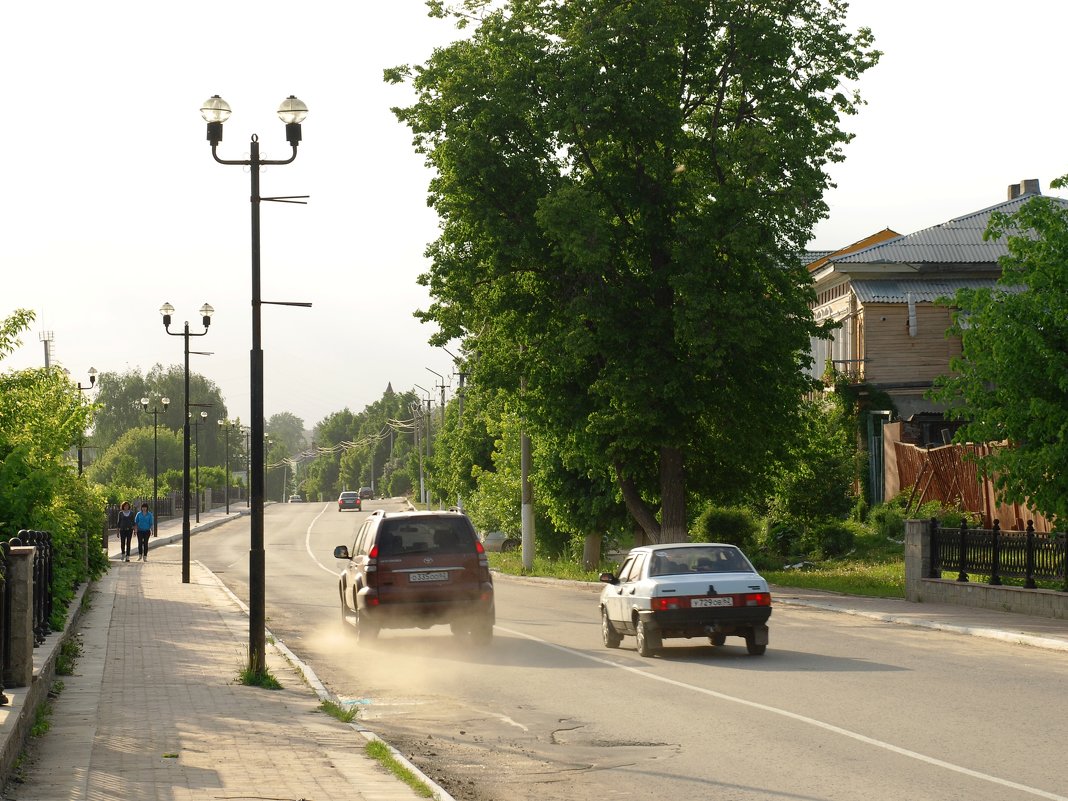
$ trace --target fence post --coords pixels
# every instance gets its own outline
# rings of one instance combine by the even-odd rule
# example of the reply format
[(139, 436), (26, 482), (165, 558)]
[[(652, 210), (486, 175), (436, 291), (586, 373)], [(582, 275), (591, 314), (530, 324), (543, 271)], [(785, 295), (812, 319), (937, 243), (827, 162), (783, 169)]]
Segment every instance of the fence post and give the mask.
[(961, 520), (959, 543), (959, 571), (957, 579), (958, 582), (968, 582), (969, 578), (966, 570), (967, 558), (967, 518)]
[(939, 522), (937, 518), (931, 517), (929, 524), (930, 551), (929, 578), (941, 578), (941, 556), (939, 546), (939, 540), (938, 536)]
[(1000, 549), (1001, 545), (1000, 538), (1000, 527), (999, 520), (995, 519), (993, 523), (992, 536), (993, 536), (992, 563), (992, 570), (989, 583), (994, 586), (1001, 585), (1002, 581), (999, 574), (1000, 568)]
[(23, 546), (19, 537), (11, 540), (8, 552), (7, 599), (6, 623), (9, 624), (6, 633), (6, 661), (3, 667), (3, 682), (6, 687), (25, 687), (31, 684), (33, 676), (33, 564), (34, 548)]
[(3, 692), (3, 673), (6, 668), (7, 661), (9, 630), (10, 626), (8, 608), (6, 601), (8, 580), (10, 569), (8, 561), (9, 550), (10, 546), (8, 542), (0, 542), (0, 706), (8, 705), (10, 701), (9, 697)]
[(1035, 564), (1035, 533), (1032, 520), (1028, 520), (1026, 531), (1026, 553), (1025, 582), (1024, 587), (1030, 589), (1035, 589), (1037, 585), (1034, 578)]

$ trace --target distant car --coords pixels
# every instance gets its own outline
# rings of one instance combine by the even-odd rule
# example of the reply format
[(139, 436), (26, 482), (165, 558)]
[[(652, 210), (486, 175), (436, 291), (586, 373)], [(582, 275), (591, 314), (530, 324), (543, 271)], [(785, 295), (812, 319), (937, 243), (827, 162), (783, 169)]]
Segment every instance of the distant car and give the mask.
[(362, 502), (357, 492), (353, 491), (344, 491), (340, 493), (338, 500), (338, 508), (339, 512), (348, 509), (353, 509), (358, 511), (362, 510)]
[(351, 545), (339, 545), (333, 551), (334, 558), (348, 560), (338, 579), (342, 625), (361, 640), (374, 640), (382, 628), (429, 627), (436, 624), (449, 624), (454, 635), (466, 637), (475, 645), (488, 645), (492, 640), (495, 612), (493, 583), (485, 551), (469, 519), (462, 513), (440, 511), (387, 513), (377, 509), (364, 522)]
[(662, 648), (664, 638), (708, 637), (712, 645), (723, 646), (727, 636), (743, 636), (749, 655), (765, 654), (768, 641), (767, 622), (771, 614), (771, 598), (767, 584), (736, 545), (714, 543), (681, 543), (639, 547), (631, 550), (617, 573), (603, 573), (599, 579), (608, 585), (602, 590), (599, 603), (603, 644), (609, 648), (618, 648), (625, 636), (635, 636), (638, 653), (649, 657)]
[(288, 503), (303, 503), (303, 498), (299, 494), (296, 494), (289, 496)]
[(359, 496), (361, 500), (372, 499), (374, 498), (373, 490), (369, 487), (362, 487), (359, 491)]
[(510, 536), (502, 532), (496, 531), (485, 533), (479, 536), (486, 551), (493, 552), (509, 552), (518, 549), (521, 543), (519, 539)]

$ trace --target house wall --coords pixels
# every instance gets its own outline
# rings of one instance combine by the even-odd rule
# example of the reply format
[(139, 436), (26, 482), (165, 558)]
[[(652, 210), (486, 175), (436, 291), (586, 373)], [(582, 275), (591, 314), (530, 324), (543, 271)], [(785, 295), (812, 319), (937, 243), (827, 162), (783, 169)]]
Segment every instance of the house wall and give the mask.
[(928, 303), (916, 303), (916, 336), (909, 335), (909, 313), (907, 304), (888, 304), (867, 304), (862, 311), (864, 375), (867, 382), (889, 389), (895, 386), (914, 387), (920, 383), (929, 384), (938, 376), (948, 372), (950, 359), (961, 353), (960, 339), (956, 337), (946, 338), (945, 333), (952, 321), (950, 309)]

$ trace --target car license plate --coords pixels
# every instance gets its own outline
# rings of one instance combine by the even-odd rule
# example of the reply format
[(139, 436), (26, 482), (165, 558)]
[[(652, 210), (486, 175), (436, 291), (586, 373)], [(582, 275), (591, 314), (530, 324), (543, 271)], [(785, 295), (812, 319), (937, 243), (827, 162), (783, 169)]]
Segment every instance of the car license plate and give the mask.
[(448, 573), (444, 571), (439, 571), (435, 572), (422, 572), (409, 574), (409, 578), (410, 582), (427, 582), (444, 581), (448, 580)]
[(692, 598), (690, 604), (692, 608), (713, 607), (728, 607), (733, 606), (733, 598), (729, 596), (724, 596), (720, 597), (698, 598)]

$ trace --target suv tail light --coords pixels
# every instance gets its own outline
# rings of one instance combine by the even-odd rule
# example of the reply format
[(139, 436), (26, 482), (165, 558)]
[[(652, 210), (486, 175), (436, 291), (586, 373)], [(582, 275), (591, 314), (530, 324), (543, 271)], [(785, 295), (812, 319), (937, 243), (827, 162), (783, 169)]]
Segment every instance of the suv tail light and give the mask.
[(379, 553), (379, 549), (376, 543), (369, 552), (367, 562), (365, 568), (369, 582), (372, 580), (373, 576), (371, 575), (377, 573), (377, 560)]

